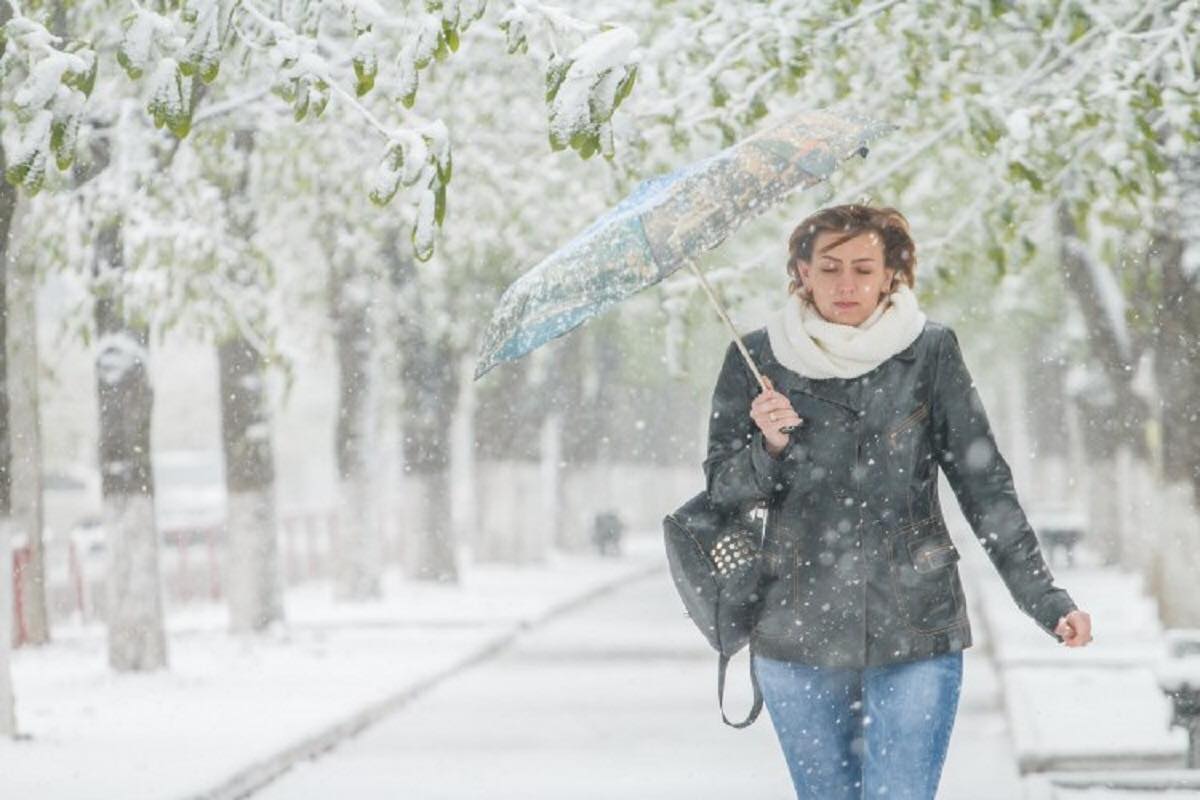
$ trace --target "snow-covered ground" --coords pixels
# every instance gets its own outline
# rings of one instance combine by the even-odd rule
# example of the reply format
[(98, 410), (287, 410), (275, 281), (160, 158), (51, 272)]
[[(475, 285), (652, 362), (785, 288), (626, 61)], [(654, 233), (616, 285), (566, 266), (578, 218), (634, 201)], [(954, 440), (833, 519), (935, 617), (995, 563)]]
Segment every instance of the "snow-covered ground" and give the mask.
[(226, 613), (222, 606), (196, 606), (172, 615), (168, 622), (170, 670), (146, 674), (114, 674), (107, 666), (104, 633), (100, 626), (55, 631), (55, 641), (45, 648), (17, 650), (13, 664), (22, 740), (0, 742), (0, 797), (54, 800), (180, 798), (204, 793), (228, 783), (267, 773), (283, 752), (319, 747), (325, 737), (337, 738), (337, 726), (353, 727), (403, 702), (410, 692), (506, 643), (516, 632), (563, 605), (649, 569), (665, 569), (658, 537), (631, 537), (624, 558), (554, 555), (544, 567), (467, 566), (461, 586), (436, 586), (406, 581), (394, 572), (387, 574), (386, 599), (378, 604), (337, 605), (326, 584), (311, 584), (288, 591), (289, 623), (260, 639), (241, 639), (225, 633)]
[[(432, 587), (388, 573), (386, 601), (375, 604), (334, 604), (328, 585), (315, 583), (288, 591), (289, 622), (259, 639), (230, 637), (221, 606), (176, 607), (169, 620), (171, 668), (158, 674), (116, 675), (107, 668), (102, 628), (60, 629), (49, 647), (17, 651), (15, 667), (20, 725), (29, 738), (0, 744), (0, 798), (233, 798), (256, 789), (269, 798), (384, 797), (454, 798), (511, 797), (698, 798), (741, 787), (763, 796), (790, 796), (785, 767), (767, 714), (747, 731), (722, 726), (715, 702), (715, 660), (673, 593), (657, 533), (631, 537), (622, 559), (556, 555), (542, 568), (467, 565), (462, 587)], [(1052, 641), (1015, 607), (982, 550), (955, 526), (976, 641), (967, 652), (962, 699), (938, 797), (944, 800), (1083, 800), (1200, 797), (1200, 783), (1178, 767), (1185, 738), (1166, 727), (1162, 697), (1145, 670), (1161, 652), (1162, 629), (1137, 600), (1139, 587), (1118, 571), (1087, 566), (1055, 573), (1096, 621), (1098, 645), (1071, 651)], [(742, 653), (731, 669), (726, 705), (738, 716), (750, 701)]]
[[(767, 711), (745, 730), (734, 730), (721, 723), (715, 694), (716, 657), (686, 618), (665, 573), (634, 582), (524, 636), (498, 657), (445, 681), (396, 714), (312, 762), (300, 764), (262, 792), (263, 800), (324, 800), (333, 796), (370, 800), (401, 797), (425, 800), (471, 800), (488, 797), (589, 800), (699, 800), (716, 797), (793, 797), (790, 779)], [(1015, 800), (1022, 790), (1007, 738), (997, 684), (984, 647), (969, 649), (964, 668), (964, 689), (939, 797), (954, 800)], [(745, 650), (732, 662), (727, 685), (727, 712), (740, 719), (751, 702)]]

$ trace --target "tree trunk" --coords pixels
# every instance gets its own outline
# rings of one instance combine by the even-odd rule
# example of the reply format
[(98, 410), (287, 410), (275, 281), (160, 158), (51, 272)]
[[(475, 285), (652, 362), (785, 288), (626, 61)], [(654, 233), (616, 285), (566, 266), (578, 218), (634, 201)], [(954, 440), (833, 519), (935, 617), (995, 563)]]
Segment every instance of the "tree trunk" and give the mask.
[(36, 278), (28, 260), (9, 259), (6, 271), (6, 343), (8, 368), (7, 393), (10, 430), (11, 508), (15, 531), (22, 532), (28, 555), (22, 562), (20, 581), (25, 640), (29, 644), (39, 645), (48, 642), (50, 637), (46, 598), (46, 579), (42, 490), (42, 453), (39, 409), (36, 307)]
[(1200, 510), (1200, 436), (1196, 436), (1196, 421), (1200, 408), (1200, 285), (1200, 211), (1200, 158), (1194, 156), (1180, 161), (1178, 170), (1182, 188), (1179, 219), (1168, 220), (1168, 225), (1156, 235), (1151, 250), (1151, 261), (1160, 278), (1155, 347), (1155, 378), (1159, 393), (1158, 413), (1161, 425), (1162, 469), (1167, 481), (1185, 481), (1191, 486), (1196, 505)]
[(1133, 391), (1132, 381), (1138, 359), (1134, 341), (1125, 323), (1123, 300), (1106, 265), (1097, 263), (1078, 234), (1075, 221), (1066, 203), (1060, 201), (1056, 208), (1058, 230), (1060, 234), (1065, 283), (1078, 302), (1086, 325), (1090, 355), (1090, 385), (1073, 397), (1078, 408), (1084, 448), (1088, 455), (1089, 466), (1085, 496), (1091, 536), (1106, 565), (1122, 564), (1125, 534), (1120, 528), (1120, 510), (1115, 505), (1117, 498), (1107, 485), (1115, 471), (1119, 452), (1124, 448), (1135, 457), (1146, 459), (1148, 455), (1145, 435), (1148, 416), (1147, 403)]
[(472, 542), (472, 532), (477, 530), (480, 521), (475, 417), (476, 405), (476, 387), (473, 378), (475, 359), (474, 354), (464, 353), (459, 356), (458, 398), (455, 406), (453, 422), (450, 427), (451, 457), (449, 470), (450, 478), (450, 515), (453, 529), (449, 535), (456, 544)]
[[(13, 639), (14, 606), (12, 565), (11, 486), (11, 429), (8, 407), (7, 315), (0, 314), (0, 737), (11, 738), (16, 736), (15, 698), (11, 674), (11, 651)], [(10, 230), (16, 208), (17, 190), (6, 181), (0, 180), (0, 269), (7, 273), (10, 262)], [(11, 17), (11, 9), (6, 2), (0, 2), (0, 25)], [(6, 308), (5, 280), (0, 280), (0, 309)], [(7, 169), (6, 154), (0, 142), (0, 175)]]
[[(405, 527), (406, 574), (412, 578), (448, 583), (458, 583), (457, 542), (451, 511), (451, 426), (454, 413), (458, 410), (459, 386), (463, 371), (460, 353), (430, 325), (429, 318), (441, 309), (428, 308), (418, 282), (413, 257), (405, 256), (399, 235), (393, 230), (386, 251), (391, 254), (390, 279), (401, 301), (398, 305), (400, 316), (396, 323), (400, 365), (403, 481), (420, 483), (422, 500), (419, 513), (410, 516)], [(473, 394), (468, 406), (473, 408)], [(409, 498), (419, 493), (408, 492)]]
[(420, 322), (411, 318), (401, 323), (401, 382), (403, 390), (404, 428), (402, 440), (405, 479), (421, 481), (423, 502), (415, 536), (410, 534), (408, 573), (413, 577), (447, 583), (459, 580), (454, 527), (451, 523), (450, 466), (450, 417), (458, 394), (459, 358), (445, 340), (427, 341), (428, 332)]
[[(228, 502), (226, 525), (228, 543), (227, 566), (230, 629), (236, 633), (259, 632), (284, 619), (281, 568), (279, 559), (275, 499), (275, 479), (270, 410), (266, 392), (264, 353), (241, 331), (233, 332), (217, 345), (222, 418), (222, 438)], [(229, 224), (243, 255), (234, 271), (234, 281), (258, 292), (258, 271), (249, 262), (256, 223), (253, 207), (246, 195), (250, 172), (249, 166), (255, 144), (253, 131), (239, 130), (234, 133), (234, 147), (243, 160), (235, 182), (225, 196)]]
[(277, 539), (271, 424), (265, 390), (263, 356), (241, 336), (218, 345), (218, 357), (222, 406), (222, 433), (228, 500), (226, 528), (228, 537), (228, 593), (231, 630), (237, 633), (261, 631), (283, 618), (282, 587)]
[(339, 599), (354, 600), (382, 597), (382, 544), (376, 522), (373, 471), (376, 414), (372, 362), (372, 292), (366, 278), (352, 266), (345, 271), (335, 270), (332, 274), (332, 311), (335, 323), (339, 381), (339, 393), (335, 444), (338, 474), (337, 547), (334, 554), (335, 594)]
[(555, 540), (564, 523), (564, 495), (562, 461), (562, 431), (564, 414), (560, 408), (546, 414), (540, 432), (540, 505), (538, 526), (541, 530), (539, 553), (535, 554), (535, 560), (544, 560), (546, 553)]
[(1133, 391), (1132, 384), (1138, 357), (1122, 316), (1123, 309), (1116, 306), (1116, 290), (1105, 284), (1111, 281), (1111, 274), (1105, 265), (1096, 263), (1078, 234), (1074, 219), (1063, 201), (1056, 208), (1061, 241), (1065, 283), (1078, 302), (1086, 325), (1092, 365), (1098, 368), (1093, 377), (1096, 385), (1086, 393), (1076, 397), (1086, 434), (1085, 445), (1093, 456), (1111, 460), (1119, 446), (1126, 445), (1139, 457), (1146, 458), (1145, 433), (1148, 412), (1146, 402)]
[(97, 341), (96, 369), (99, 412), (99, 461), (102, 480), (103, 518), (109, 556), (107, 586), (108, 651), (110, 665), (119, 671), (138, 671), (166, 667), (167, 654), (159, 571), (158, 538), (154, 509), (154, 487), (151, 466), (151, 422), (153, 395), (148, 373), (148, 326), (125, 316), (119, 294), (123, 263), (120, 222), (112, 222), (97, 232), (94, 271), (104, 288), (98, 291), (94, 306)]
[(1078, 499), (1076, 478), (1070, 467), (1070, 445), (1065, 383), (1066, 361), (1056, 348), (1061, 332), (1058, 326), (1053, 326), (1042, 335), (1037, 337), (1035, 346), (1028, 349), (1023, 359), (1026, 419), (1029, 424), (1032, 439), (1033, 467), (1030, 477), (1035, 496), (1052, 505), (1069, 505)]

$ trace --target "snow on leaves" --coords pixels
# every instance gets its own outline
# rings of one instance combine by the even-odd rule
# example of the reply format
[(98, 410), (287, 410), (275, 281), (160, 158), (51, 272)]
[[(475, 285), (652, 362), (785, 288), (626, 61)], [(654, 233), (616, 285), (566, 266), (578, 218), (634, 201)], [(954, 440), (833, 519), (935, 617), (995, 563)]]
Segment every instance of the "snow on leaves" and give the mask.
[(188, 0), (180, 10), (177, 19), (138, 6), (122, 23), (123, 34), (116, 58), (130, 79), (137, 81), (153, 68), (146, 110), (157, 128), (165, 127), (179, 138), (186, 137), (191, 128), (193, 109), (193, 76), (207, 84), (215, 80), (219, 72), (221, 45), (221, 18), (228, 19), (228, 3), (217, 0)]
[(433, 253), (435, 226), (440, 226), (444, 220), (446, 200), (446, 188), (451, 176), (452, 160), (448, 130), (440, 120), (415, 131), (402, 130), (389, 144), (388, 150), (378, 166), (373, 187), (370, 194), (371, 200), (380, 205), (388, 203), (401, 186), (419, 187), (420, 192), (417, 202), (417, 219), (412, 231), (414, 254), (422, 261), (429, 259)]
[(553, 149), (560, 150), (570, 146), (586, 159), (599, 150), (610, 159), (613, 154), (611, 119), (613, 112), (630, 93), (636, 79), (638, 67), (631, 54), (638, 41), (635, 33), (626, 27), (613, 27), (589, 39), (565, 57), (551, 55), (546, 72), (546, 101), (549, 107), (550, 143)]
[(78, 131), (87, 96), (92, 92), (96, 80), (97, 58), (91, 48), (81, 42), (64, 40), (49, 33), (44, 26), (28, 18), (15, 16), (0, 28), (0, 55), (5, 61), (3, 72), (7, 75), (25, 75), (12, 96), (12, 106), (21, 131), (17, 148), (5, 174), (5, 179), (33, 194), (40, 190), (46, 175), (47, 160), (52, 154), (59, 169), (67, 169), (73, 162)]

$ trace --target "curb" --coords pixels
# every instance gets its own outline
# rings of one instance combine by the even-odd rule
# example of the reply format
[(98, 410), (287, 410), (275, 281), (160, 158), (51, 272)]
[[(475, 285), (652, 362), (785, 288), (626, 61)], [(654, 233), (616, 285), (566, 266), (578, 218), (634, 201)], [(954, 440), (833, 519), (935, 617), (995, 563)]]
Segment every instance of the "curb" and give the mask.
[(508, 630), (450, 664), (443, 669), (364, 707), (314, 734), (305, 737), (275, 754), (241, 769), (212, 788), (187, 796), (187, 800), (243, 800), (264, 788), (301, 761), (317, 757), (383, 719), (435, 686), (465, 670), (498, 654), (515, 641), (523, 632), (536, 628), (557, 617), (570, 612), (623, 586), (667, 569), (666, 561), (656, 561), (599, 584), (576, 596), (562, 601), (531, 618), (519, 620)]

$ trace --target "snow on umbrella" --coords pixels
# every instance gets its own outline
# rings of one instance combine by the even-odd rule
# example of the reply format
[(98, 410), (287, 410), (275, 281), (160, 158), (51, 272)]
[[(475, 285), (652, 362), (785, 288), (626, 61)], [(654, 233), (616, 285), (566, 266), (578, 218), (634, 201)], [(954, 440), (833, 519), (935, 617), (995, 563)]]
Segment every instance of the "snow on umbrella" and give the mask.
[(563, 335), (623, 299), (659, 281), (687, 264), (696, 274), (756, 376), (761, 378), (738, 334), (694, 261), (699, 255), (721, 243), (744, 222), (756, 216), (797, 188), (806, 188), (829, 176), (841, 161), (858, 153), (866, 155), (868, 144), (896, 127), (856, 114), (811, 111), (796, 114), (705, 159), (640, 183), (626, 198), (513, 282), (504, 292), (485, 331), (475, 374), (475, 380), (501, 362), (517, 359), (550, 340)]

